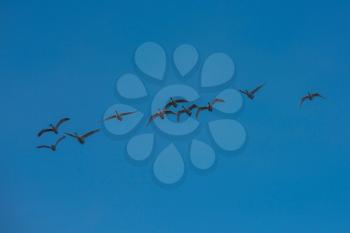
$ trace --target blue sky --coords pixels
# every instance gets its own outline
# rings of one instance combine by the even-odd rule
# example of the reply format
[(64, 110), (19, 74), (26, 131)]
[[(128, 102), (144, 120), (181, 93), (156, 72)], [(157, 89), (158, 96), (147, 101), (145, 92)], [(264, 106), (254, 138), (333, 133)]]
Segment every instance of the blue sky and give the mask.
[[(350, 38), (348, 27), (350, 5), (348, 1), (261, 1), (256, 0), (240, 1), (140, 1), (58, 2), (5, 0), (0, 3), (0, 83), (2, 102), (0, 146), (0, 232), (12, 233), (129, 232), (186, 232), (267, 232), (350, 232), (350, 202), (349, 116), (348, 101)], [(233, 155), (220, 155), (214, 168), (204, 174), (190, 168), (181, 184), (165, 188), (152, 179), (151, 163), (136, 164), (128, 160), (124, 154), (124, 141), (109, 137), (104, 131), (83, 147), (70, 140), (65, 141), (65, 148), (54, 153), (35, 150), (37, 143), (52, 142), (54, 137), (47, 136), (40, 142), (36, 136), (36, 131), (63, 116), (70, 116), (77, 131), (99, 127), (97, 122), (109, 106), (119, 101), (115, 91), (115, 81), (123, 73), (137, 70), (132, 59), (135, 49), (144, 41), (155, 41), (163, 45), (168, 54), (184, 42), (194, 45), (200, 53), (200, 62), (212, 52), (223, 51), (235, 60), (236, 72), (232, 86), (249, 88), (265, 81), (267, 85), (254, 102), (245, 101), (243, 109), (236, 117), (246, 128), (249, 137), (244, 148)], [(308, 104), (301, 111), (298, 107), (299, 97), (309, 91), (321, 91), (328, 99)]]

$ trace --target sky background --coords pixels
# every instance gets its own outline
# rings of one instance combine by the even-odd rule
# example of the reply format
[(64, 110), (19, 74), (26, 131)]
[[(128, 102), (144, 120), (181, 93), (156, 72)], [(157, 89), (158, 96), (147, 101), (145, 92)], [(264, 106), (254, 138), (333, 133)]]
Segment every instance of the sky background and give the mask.
[[(0, 231), (6, 233), (101, 233), (124, 232), (133, 233), (148, 232), (189, 233), (196, 232), (245, 233), (298, 232), (341, 233), (350, 232), (350, 160), (349, 137), (350, 33), (348, 29), (350, 1), (297, 0), (289, 1), (268, 0), (228, 1), (186, 1), (60, 1), (56, 2), (4, 0), (0, 2), (0, 91), (1, 95), (0, 174)], [(127, 159), (124, 152), (125, 142), (111, 137), (103, 131), (83, 147), (68, 139), (57, 153), (36, 150), (35, 145), (53, 142), (54, 137), (48, 136), (40, 140), (35, 136), (38, 130), (64, 116), (73, 118), (70, 127), (82, 131), (100, 126), (97, 122), (109, 106), (119, 102), (115, 89), (115, 81), (122, 73), (136, 71), (133, 56), (135, 49), (144, 41), (156, 41), (164, 47), (168, 55), (178, 46), (184, 43), (192, 44), (199, 50), (201, 63), (211, 53), (220, 51), (228, 54), (235, 60), (236, 72), (232, 86), (238, 88), (251, 88), (263, 82), (268, 83), (253, 102), (245, 101), (243, 109), (235, 116), (247, 129), (248, 139), (244, 148), (232, 155), (220, 155), (214, 168), (205, 173), (187, 168), (184, 180), (178, 185), (165, 187), (154, 180), (151, 169), (151, 160), (139, 165)], [(309, 91), (320, 91), (328, 99), (308, 103), (300, 110), (299, 97)]]

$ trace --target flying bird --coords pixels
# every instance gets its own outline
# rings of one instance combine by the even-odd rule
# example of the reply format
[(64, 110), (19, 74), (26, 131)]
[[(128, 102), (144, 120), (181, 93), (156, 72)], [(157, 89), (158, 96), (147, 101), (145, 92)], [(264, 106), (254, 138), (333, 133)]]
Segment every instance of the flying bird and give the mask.
[(100, 132), (100, 129), (97, 129), (90, 131), (82, 135), (78, 135), (77, 133), (64, 133), (67, 135), (76, 139), (80, 144), (84, 144), (87, 137), (88, 137), (98, 132), (99, 130)]
[(58, 134), (58, 130), (61, 125), (65, 122), (70, 120), (70, 118), (64, 118), (60, 120), (54, 125), (55, 124), (51, 124), (50, 123), (49, 128), (43, 129), (36, 135), (39, 137), (40, 137), (45, 133), (50, 132), (54, 132), (52, 133)]
[(37, 146), (38, 149), (45, 148), (49, 149), (53, 151), (56, 151), (57, 149), (58, 144), (64, 139), (65, 139), (66, 136), (63, 136), (61, 137), (57, 140), (55, 144), (49, 145), (43, 145)]
[(248, 90), (239, 90), (242, 94), (246, 95), (249, 99), (253, 100), (255, 98), (255, 94), (266, 84), (262, 84), (260, 85), (254, 89), (250, 91)]
[(176, 115), (176, 113), (172, 111), (165, 109), (159, 109), (158, 111), (149, 118), (148, 124), (149, 124), (157, 118), (160, 117), (158, 118), (164, 119), (166, 115), (173, 114), (171, 115)]
[(213, 110), (213, 106), (218, 103), (223, 103), (224, 101), (223, 99), (215, 98), (213, 101), (208, 103), (207, 106), (198, 107), (196, 114), (196, 117), (197, 119), (200, 113), (201, 112), (206, 110), (210, 112), (214, 111)]
[(122, 121), (124, 118), (124, 116), (129, 115), (136, 113), (136, 111), (130, 112), (120, 112), (120, 113), (116, 111), (115, 114), (112, 115), (104, 119), (104, 121), (109, 121), (107, 120), (115, 119), (119, 121)]
[(317, 93), (311, 93), (309, 92), (308, 94), (302, 97), (300, 103), (300, 107), (302, 107), (303, 103), (307, 100), (311, 101), (315, 99), (313, 98), (319, 97), (324, 99), (324, 98), (321, 94)]
[(164, 108), (167, 109), (171, 107), (172, 106), (174, 106), (176, 108), (178, 105), (178, 103), (186, 103), (189, 101), (185, 99), (178, 99), (176, 100), (172, 97), (170, 97), (169, 101), (167, 103)]
[(177, 122), (181, 121), (180, 120), (180, 116), (183, 114), (188, 114), (186, 115), (191, 116), (192, 114), (192, 110), (196, 108), (197, 108), (199, 107), (195, 104), (190, 105), (192, 106), (186, 107), (182, 106), (182, 110), (181, 110), (176, 113), (177, 117)]

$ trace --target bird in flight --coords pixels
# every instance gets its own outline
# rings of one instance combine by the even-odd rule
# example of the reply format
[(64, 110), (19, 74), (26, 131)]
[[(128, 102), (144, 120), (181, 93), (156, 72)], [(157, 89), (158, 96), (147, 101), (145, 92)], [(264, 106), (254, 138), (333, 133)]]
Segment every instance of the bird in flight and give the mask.
[(249, 99), (253, 100), (255, 98), (255, 94), (266, 84), (262, 84), (260, 85), (254, 89), (250, 91), (248, 90), (239, 90), (242, 94), (246, 95)]
[(217, 103), (223, 103), (224, 101), (223, 99), (215, 98), (213, 101), (208, 103), (207, 106), (198, 107), (196, 114), (196, 117), (197, 119), (200, 113), (201, 112), (206, 110), (210, 112), (214, 111), (213, 110), (213, 106)]
[(136, 113), (136, 111), (130, 112), (120, 112), (120, 113), (116, 111), (115, 114), (112, 115), (104, 119), (104, 121), (107, 121), (115, 118), (116, 120), (121, 121), (124, 119), (124, 116)]
[(60, 120), (54, 125), (55, 124), (51, 124), (50, 123), (49, 128), (43, 129), (36, 135), (39, 137), (40, 137), (45, 133), (50, 132), (54, 132), (52, 133), (58, 134), (58, 130), (61, 125), (65, 122), (70, 120), (70, 118), (64, 118)]
[(77, 133), (64, 133), (67, 135), (76, 139), (80, 144), (84, 144), (87, 137), (88, 137), (98, 132), (99, 131), (101, 130), (99, 129), (94, 129), (96, 130), (92, 130), (82, 135), (78, 135)]
[(176, 100), (172, 97), (170, 97), (169, 101), (167, 103), (164, 108), (167, 109), (171, 107), (172, 106), (174, 106), (176, 108), (178, 105), (178, 103), (186, 103), (189, 101), (185, 99), (178, 99)]
[(309, 92), (308, 94), (302, 97), (300, 103), (300, 107), (302, 107), (303, 103), (307, 100), (311, 101), (315, 99), (313, 98), (319, 97), (324, 99), (324, 98), (321, 94), (317, 93), (311, 93)]
[(65, 139), (66, 136), (63, 136), (61, 137), (57, 140), (55, 144), (49, 145), (43, 145), (37, 146), (38, 149), (45, 148), (49, 149), (53, 151), (56, 151), (57, 149), (58, 144), (64, 139)]
[(148, 124), (149, 124), (154, 120), (159, 117), (162, 119), (164, 119), (166, 115), (173, 114), (171, 115), (176, 115), (176, 113), (172, 111), (165, 109), (159, 109), (158, 111), (149, 118)]
[(177, 122), (181, 121), (180, 120), (180, 116), (183, 114), (188, 114), (186, 115), (191, 116), (192, 114), (192, 110), (198, 107), (196, 104), (192, 104), (191, 106), (187, 107), (182, 106), (182, 110), (181, 110), (176, 113), (177, 117)]

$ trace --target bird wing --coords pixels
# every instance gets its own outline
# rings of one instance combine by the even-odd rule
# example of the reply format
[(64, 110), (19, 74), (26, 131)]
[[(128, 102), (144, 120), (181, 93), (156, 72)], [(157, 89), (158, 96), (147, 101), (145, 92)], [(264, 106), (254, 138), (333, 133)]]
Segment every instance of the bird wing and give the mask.
[(178, 99), (174, 101), (177, 103), (186, 103), (189, 101), (185, 99)]
[(171, 114), (176, 115), (176, 113), (172, 111), (168, 110), (165, 110), (164, 113), (167, 114)]
[(198, 107), (198, 105), (194, 104), (193, 104), (189, 107), (187, 108), (190, 110), (192, 110)]
[(40, 131), (37, 135), (39, 137), (40, 137), (45, 133), (53, 131), (53, 129), (49, 128), (45, 129), (44, 129)]
[(223, 99), (215, 98), (212, 102), (212, 104), (221, 103), (225, 101)]
[(200, 112), (205, 110), (209, 108), (207, 107), (199, 107), (196, 113), (196, 118), (198, 118)]
[(68, 133), (66, 132), (65, 134), (71, 137), (76, 138), (78, 137), (72, 133)]
[(57, 146), (60, 142), (66, 138), (66, 136), (63, 136), (61, 137), (56, 141), (55, 146)]
[(104, 119), (104, 121), (107, 121), (117, 117), (116, 115), (112, 115)]
[(301, 99), (300, 103), (300, 107), (302, 107), (303, 104), (306, 99), (308, 99), (308, 96), (303, 96)]
[(157, 113), (151, 116), (150, 117), (148, 123), (149, 124), (160, 115)]
[(100, 129), (96, 129), (91, 131), (90, 131), (81, 136), (82, 138), (86, 138), (98, 132), (99, 130), (100, 132)]
[(56, 128), (59, 128), (60, 126), (61, 125), (65, 122), (70, 120), (70, 118), (64, 118), (60, 120), (59, 120), (57, 124), (56, 123)]
[(167, 109), (173, 105), (175, 104), (171, 101), (169, 101), (164, 107), (164, 109)]
[(243, 90), (239, 89), (239, 93), (240, 92), (245, 95), (247, 95), (247, 92)]
[(313, 93), (312, 96), (313, 97), (319, 97), (324, 98), (321, 94), (317, 93)]
[(133, 114), (137, 112), (135, 111), (131, 112), (126, 112), (120, 113), (120, 116), (123, 116)]
[(254, 94), (264, 86), (266, 84), (262, 84), (260, 85), (250, 92), (253, 94)]
[(39, 149), (44, 148), (52, 149), (50, 148), (52, 147), (45, 145), (41, 145), (36, 147)]

